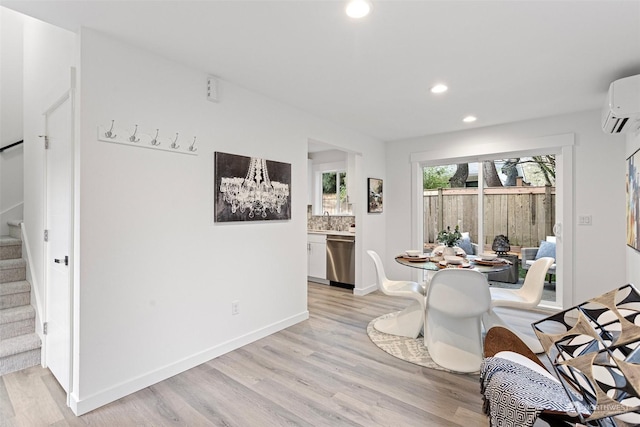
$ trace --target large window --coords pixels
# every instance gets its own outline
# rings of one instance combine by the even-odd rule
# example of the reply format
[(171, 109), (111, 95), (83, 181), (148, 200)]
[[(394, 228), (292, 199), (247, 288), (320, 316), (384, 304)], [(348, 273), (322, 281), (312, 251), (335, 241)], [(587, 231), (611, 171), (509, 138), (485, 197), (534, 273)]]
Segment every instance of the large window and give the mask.
[[(423, 240), (426, 248), (435, 246), (437, 233), (447, 227), (459, 226), (466, 240), (460, 244), (468, 253), (493, 252), (492, 244), (497, 236), (503, 235), (508, 238), (511, 247), (508, 255), (516, 262), (523, 264), (515, 277), (516, 283), (502, 283), (498, 280), (491, 285), (512, 288), (521, 286), (527, 269), (521, 249), (539, 247), (542, 241), (555, 241), (553, 229), (556, 222), (556, 205), (555, 200), (556, 166), (554, 155), (529, 156), (423, 167)], [(556, 274), (549, 276), (549, 282), (545, 289), (544, 300), (553, 303), (557, 303), (556, 286)]]

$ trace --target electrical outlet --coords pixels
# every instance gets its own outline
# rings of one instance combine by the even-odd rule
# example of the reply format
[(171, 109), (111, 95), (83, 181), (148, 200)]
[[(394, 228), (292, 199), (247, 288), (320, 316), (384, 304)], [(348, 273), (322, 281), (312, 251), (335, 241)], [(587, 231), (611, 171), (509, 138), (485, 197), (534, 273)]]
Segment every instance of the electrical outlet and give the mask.
[(232, 307), (231, 309), (232, 315), (236, 315), (239, 314), (239, 301), (233, 301), (232, 303)]

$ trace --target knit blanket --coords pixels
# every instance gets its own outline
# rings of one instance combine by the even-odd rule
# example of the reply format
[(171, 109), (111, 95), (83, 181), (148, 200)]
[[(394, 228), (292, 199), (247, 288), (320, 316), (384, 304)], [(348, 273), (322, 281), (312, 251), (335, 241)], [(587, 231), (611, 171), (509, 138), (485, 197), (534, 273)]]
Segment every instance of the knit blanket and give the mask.
[[(561, 384), (546, 377), (522, 365), (501, 358), (489, 357), (483, 361), (480, 373), (481, 392), (484, 400), (483, 411), (489, 418), (491, 426), (500, 427), (531, 427), (543, 410), (551, 410), (576, 415), (576, 407)], [(577, 409), (584, 414), (590, 413), (579, 401)]]

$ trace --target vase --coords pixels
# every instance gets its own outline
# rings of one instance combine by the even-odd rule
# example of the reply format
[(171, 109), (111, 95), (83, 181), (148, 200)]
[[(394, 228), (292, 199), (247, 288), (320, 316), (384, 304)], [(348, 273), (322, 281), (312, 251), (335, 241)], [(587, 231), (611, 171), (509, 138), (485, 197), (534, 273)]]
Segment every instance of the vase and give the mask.
[(455, 256), (456, 252), (454, 247), (445, 246), (443, 249), (443, 256)]

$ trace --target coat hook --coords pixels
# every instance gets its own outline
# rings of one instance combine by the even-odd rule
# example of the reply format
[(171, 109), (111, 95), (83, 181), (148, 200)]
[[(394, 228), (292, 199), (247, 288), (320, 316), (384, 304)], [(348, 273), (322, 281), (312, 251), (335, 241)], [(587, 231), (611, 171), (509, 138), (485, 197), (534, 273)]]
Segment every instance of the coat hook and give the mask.
[(151, 145), (155, 146), (159, 146), (160, 144), (160, 143), (157, 139), (159, 132), (159, 128), (158, 130), (157, 128), (155, 137), (150, 141)]
[(138, 142), (141, 140), (138, 138), (136, 138), (137, 129), (138, 125), (136, 123), (134, 133), (129, 137), (129, 141), (132, 142)]
[(115, 135), (112, 131), (113, 131), (114, 124), (114, 120), (112, 120), (111, 126), (109, 130), (106, 132), (105, 133), (105, 137), (108, 138), (112, 139), (116, 137), (116, 133)]
[(194, 137), (193, 143), (189, 146), (188, 150), (192, 152), (196, 152), (197, 151), (197, 147), (195, 147), (196, 139), (196, 137)]
[(175, 139), (170, 146), (171, 148), (176, 149), (180, 147), (180, 146), (176, 144), (178, 139), (178, 133), (176, 133), (176, 135)]

